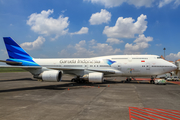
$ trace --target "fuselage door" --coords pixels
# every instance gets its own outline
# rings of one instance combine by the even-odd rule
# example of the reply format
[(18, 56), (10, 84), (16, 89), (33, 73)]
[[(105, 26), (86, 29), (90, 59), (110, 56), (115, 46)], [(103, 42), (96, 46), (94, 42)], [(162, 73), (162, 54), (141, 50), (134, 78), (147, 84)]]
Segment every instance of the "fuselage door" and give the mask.
[(121, 70), (121, 67), (120, 62), (117, 67), (118, 70)]
[(131, 62), (132, 62), (132, 56), (130, 54), (128, 57), (128, 61)]
[(150, 64), (148, 62), (146, 65), (146, 70), (150, 70)]
[(85, 64), (84, 67), (86, 69), (88, 69), (89, 65), (88, 67), (88, 64)]

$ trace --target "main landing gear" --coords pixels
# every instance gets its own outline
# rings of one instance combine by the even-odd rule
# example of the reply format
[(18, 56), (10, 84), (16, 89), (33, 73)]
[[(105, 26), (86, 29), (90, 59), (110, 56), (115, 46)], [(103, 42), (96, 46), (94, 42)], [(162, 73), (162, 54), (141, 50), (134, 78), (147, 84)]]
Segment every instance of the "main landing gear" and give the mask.
[(126, 80), (128, 82), (130, 82), (132, 79), (129, 77), (127, 77)]
[(85, 80), (78, 77), (76, 78), (74, 78), (70, 81), (72, 82), (81, 83), (85, 83), (86, 81)]

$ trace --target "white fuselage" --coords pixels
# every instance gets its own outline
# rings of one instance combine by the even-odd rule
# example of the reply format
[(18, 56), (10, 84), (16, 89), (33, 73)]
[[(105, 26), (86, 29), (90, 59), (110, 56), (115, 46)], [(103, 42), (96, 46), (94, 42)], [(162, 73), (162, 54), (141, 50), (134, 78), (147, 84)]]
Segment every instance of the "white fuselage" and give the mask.
[[(104, 70), (111, 71), (115, 71), (115, 73), (104, 74), (104, 76), (123, 76), (127, 77), (146, 76), (154, 76), (173, 71), (177, 68), (175, 65), (167, 61), (162, 59), (158, 56), (154, 55), (113, 55), (111, 56), (107, 56), (88, 58), (74, 58), (54, 59), (33, 59), (36, 63), (45, 68), (57, 68), (60, 70), (62, 69), (64, 74), (70, 74), (78, 76), (82, 76), (88, 73), (96, 71), (106, 71)], [(107, 64), (107, 60), (115, 61), (113, 64), (109, 65)]]

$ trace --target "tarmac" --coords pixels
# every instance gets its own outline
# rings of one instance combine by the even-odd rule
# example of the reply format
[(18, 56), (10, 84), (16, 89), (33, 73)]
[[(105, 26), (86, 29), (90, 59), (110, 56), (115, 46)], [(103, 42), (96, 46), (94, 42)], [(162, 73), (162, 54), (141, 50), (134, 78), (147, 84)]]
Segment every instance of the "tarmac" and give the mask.
[[(147, 81), (140, 81), (125, 82), (125, 78), (121, 77), (117, 78), (108, 78), (105, 83), (97, 84), (88, 83), (84, 84), (79, 84), (71, 82), (69, 81), (73, 78), (67, 75), (63, 76), (61, 82), (41, 82), (33, 79), (31, 74), (27, 72), (18, 72), (16, 73), (0, 73), (0, 120), (102, 120), (129, 120), (131, 116), (130, 113), (130, 108), (133, 107), (131, 110), (137, 111), (141, 108), (159, 109), (168, 110), (173, 110), (180, 111), (180, 86), (173, 83), (168, 83), (165, 85), (159, 85), (151, 84)], [(133, 118), (135, 119), (137, 116)]]

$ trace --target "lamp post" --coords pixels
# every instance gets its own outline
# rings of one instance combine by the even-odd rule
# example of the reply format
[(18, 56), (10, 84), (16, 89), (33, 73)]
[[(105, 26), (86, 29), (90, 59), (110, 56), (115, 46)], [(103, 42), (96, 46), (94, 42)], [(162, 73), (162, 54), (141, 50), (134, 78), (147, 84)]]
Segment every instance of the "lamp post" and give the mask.
[(165, 58), (165, 52), (166, 48), (163, 48), (164, 52), (164, 60)]

